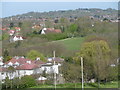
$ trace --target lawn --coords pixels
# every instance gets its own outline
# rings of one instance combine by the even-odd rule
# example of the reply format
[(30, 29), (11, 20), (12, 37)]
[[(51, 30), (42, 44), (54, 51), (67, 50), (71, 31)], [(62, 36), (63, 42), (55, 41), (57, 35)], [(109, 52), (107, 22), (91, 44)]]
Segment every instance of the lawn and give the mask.
[(81, 37), (76, 37), (78, 38), (70, 38), (56, 41), (53, 41), (53, 43), (59, 43), (65, 45), (65, 47), (69, 50), (79, 50), (81, 45), (83, 42), (85, 38)]
[[(63, 84), (59, 84), (56, 86), (56, 88), (81, 88), (81, 83), (67, 83)], [(118, 82), (117, 81), (115, 82), (111, 82), (104, 84), (100, 84), (100, 88), (118, 88)], [(98, 86), (98, 84), (96, 83), (90, 83), (88, 84), (84, 84), (84, 88), (97, 88)], [(55, 88), (55, 87), (54, 85), (37, 85), (39, 86), (30, 87), (33, 88)]]

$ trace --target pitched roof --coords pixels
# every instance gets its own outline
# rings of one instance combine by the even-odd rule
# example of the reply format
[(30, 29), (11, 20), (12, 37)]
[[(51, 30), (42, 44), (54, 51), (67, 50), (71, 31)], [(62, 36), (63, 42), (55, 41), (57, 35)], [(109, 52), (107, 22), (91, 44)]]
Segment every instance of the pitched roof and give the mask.
[(60, 29), (48, 28), (47, 28), (42, 29), (46, 32), (44, 33), (61, 33), (61, 30)]
[(4, 72), (3, 71), (5, 72), (8, 71), (8, 68), (0, 67), (0, 72)]
[(46, 63), (40, 60), (35, 60), (34, 63), (38, 65), (44, 64)]
[(21, 65), (16, 68), (18, 70), (32, 70), (39, 67), (39, 66), (33, 63), (29, 64), (30, 63), (26, 63), (22, 65)]
[[(54, 62), (55, 61), (55, 62), (63, 62), (64, 60), (63, 58), (60, 58), (60, 57), (50, 58), (50, 59), (52, 59), (52, 60), (50, 60), (49, 62)], [(48, 59), (49, 59), (49, 58)]]
[(13, 64), (18, 61), (16, 60), (18, 59), (12, 58), (12, 59), (4, 63), (7, 64), (10, 62), (14, 63)]
[(27, 62), (28, 61), (32, 61), (32, 60), (24, 58), (17, 58), (19, 59), (15, 58), (12, 58), (12, 59), (4, 63), (7, 64), (10, 62), (12, 62), (14, 65), (17, 61), (19, 64), (23, 64)]
[(61, 33), (61, 31), (62, 30), (58, 29), (53, 30), (57, 33)]

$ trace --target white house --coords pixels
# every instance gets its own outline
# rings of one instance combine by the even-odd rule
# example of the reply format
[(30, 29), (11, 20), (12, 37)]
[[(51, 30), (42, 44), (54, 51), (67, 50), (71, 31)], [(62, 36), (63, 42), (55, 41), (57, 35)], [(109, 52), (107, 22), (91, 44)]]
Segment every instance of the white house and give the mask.
[(16, 41), (23, 40), (23, 37), (21, 36), (14, 36), (13, 39), (14, 43)]
[(15, 31), (16, 30), (10, 30), (9, 33), (10, 36), (14, 35)]
[(58, 64), (52, 65), (54, 64), (47, 63), (41, 66), (42, 71), (44, 71), (48, 74), (54, 73), (59, 74), (59, 68)]
[(4, 57), (0, 56), (0, 65), (1, 67), (4, 63), (3, 62), (3, 58)]
[(43, 28), (41, 32), (41, 34), (45, 34), (45, 30), (47, 30), (47, 28)]
[[(27, 75), (38, 74), (42, 74), (44, 70), (47, 74), (49, 74), (54, 73), (59, 74), (59, 68), (61, 63), (57, 63), (60, 62), (62, 61), (60, 60), (64, 61), (63, 60), (57, 57), (55, 60), (55, 58), (51, 60), (50, 59), (49, 57), (49, 61), (46, 63), (40, 60), (40, 58), (38, 58), (35, 60), (34, 61), (23, 57), (15, 57), (10, 60), (4, 63), (5, 64), (1, 67), (0, 68), (0, 75), (3, 77), (1, 78), (2, 80), (5, 79), (8, 75), (9, 79), (13, 79), (15, 77), (21, 77)], [(10, 68), (11, 66), (15, 69), (12, 71), (9, 70), (9, 66)], [(55, 63), (52, 62), (54, 61)]]

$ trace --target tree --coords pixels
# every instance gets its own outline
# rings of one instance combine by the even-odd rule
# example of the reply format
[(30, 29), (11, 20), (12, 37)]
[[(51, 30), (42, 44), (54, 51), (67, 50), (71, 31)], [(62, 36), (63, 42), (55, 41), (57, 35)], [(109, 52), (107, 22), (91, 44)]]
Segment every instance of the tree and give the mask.
[(21, 45), (21, 41), (18, 41), (16, 42), (14, 47), (17, 48)]
[(21, 22), (19, 22), (18, 24), (18, 28), (19, 26), (21, 28), (23, 23)]
[(64, 62), (61, 68), (61, 71), (66, 82), (72, 82), (73, 83), (80, 82), (81, 78), (81, 74), (80, 65), (73, 64), (66, 62)]
[(69, 37), (74, 37), (75, 36), (75, 32), (77, 32), (78, 26), (77, 24), (71, 24), (68, 29), (67, 32), (69, 33)]
[(110, 67), (110, 54), (111, 50), (109, 46), (106, 41), (102, 40), (96, 40), (89, 42), (85, 42), (82, 46), (81, 50), (76, 55), (76, 57), (74, 57), (74, 61), (75, 59), (77, 64), (78, 62), (80, 65), (80, 57), (82, 56), (84, 59), (84, 74), (85, 74), (87, 79), (97, 78), (95, 79), (100, 80), (106, 80), (108, 77), (108, 70)]
[(32, 50), (27, 53), (27, 57), (33, 60), (34, 60), (38, 57), (41, 57), (39, 58), (43, 61), (46, 61), (44, 55), (41, 53), (35, 50)]
[(59, 21), (60, 20), (56, 19), (55, 18), (54, 23), (58, 23)]
[(13, 72), (15, 72), (15, 68), (11, 66), (9, 67), (8, 68), (8, 72), (10, 76), (10, 82), (11, 80), (10, 85), (10, 87), (13, 88), (13, 83), (12, 78), (13, 80), (12, 76), (13, 78)]
[(12, 22), (11, 22), (9, 27), (11, 28), (14, 27), (14, 23)]
[(5, 62), (11, 59), (11, 56), (9, 56), (9, 52), (6, 48), (3, 52), (4, 62)]
[(4, 81), (5, 81), (4, 84), (5, 87), (1, 87), (4, 88), (10, 88), (11, 82), (9, 78), (10, 77), (6, 77)]

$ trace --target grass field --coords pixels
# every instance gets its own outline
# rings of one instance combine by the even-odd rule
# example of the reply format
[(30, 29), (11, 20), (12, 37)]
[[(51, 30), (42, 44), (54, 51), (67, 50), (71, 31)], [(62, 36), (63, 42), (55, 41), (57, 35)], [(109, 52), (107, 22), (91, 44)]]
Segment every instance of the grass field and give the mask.
[(79, 50), (81, 45), (85, 38), (81, 37), (77, 38), (79, 37), (75, 38), (70, 38), (56, 41), (51, 42), (54, 43), (59, 43), (65, 45), (65, 47), (69, 50)]
[[(81, 83), (68, 83), (64, 84), (59, 84), (55, 87), (58, 88), (81, 88)], [(104, 84), (100, 84), (100, 88), (118, 88), (118, 82), (116, 81), (117, 82), (112, 82)], [(84, 84), (84, 88), (98, 88), (98, 84), (96, 83), (91, 83), (87, 84)], [(53, 88), (56, 86), (52, 85), (41, 85), (32, 87), (30, 88)]]

